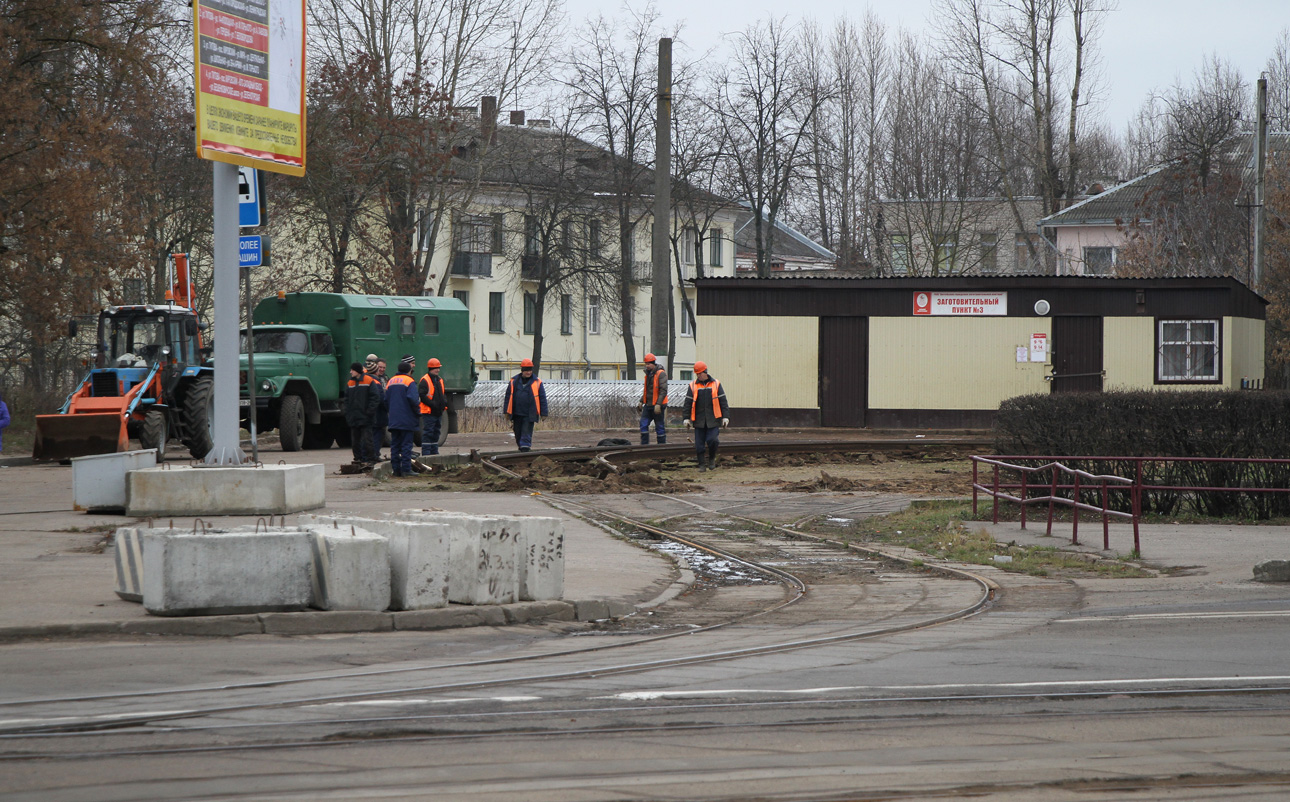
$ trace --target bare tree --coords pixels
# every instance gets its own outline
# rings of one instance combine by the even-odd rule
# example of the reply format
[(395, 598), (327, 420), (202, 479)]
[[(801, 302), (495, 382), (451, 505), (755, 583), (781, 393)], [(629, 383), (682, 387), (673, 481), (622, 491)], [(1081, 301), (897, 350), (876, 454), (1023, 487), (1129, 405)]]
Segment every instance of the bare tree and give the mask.
[(1164, 128), (1164, 149), (1167, 158), (1183, 160), (1191, 164), (1203, 187), (1207, 183), (1212, 169), (1217, 167), (1218, 157), (1231, 138), (1240, 132), (1249, 107), (1248, 86), (1239, 73), (1231, 64), (1211, 54), (1196, 71), (1189, 87), (1177, 82), (1164, 96), (1162, 102), (1165, 117)]
[(1290, 130), (1290, 27), (1282, 29), (1265, 67), (1268, 83), (1267, 115), (1269, 130), (1282, 131)]

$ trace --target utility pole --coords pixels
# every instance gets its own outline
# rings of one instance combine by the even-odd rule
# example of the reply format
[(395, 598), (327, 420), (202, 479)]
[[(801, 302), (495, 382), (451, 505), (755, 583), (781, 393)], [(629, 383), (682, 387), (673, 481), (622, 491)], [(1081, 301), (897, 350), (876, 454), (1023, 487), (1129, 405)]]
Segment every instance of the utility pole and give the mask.
[(656, 135), (655, 198), (653, 217), (652, 259), (651, 332), (652, 351), (657, 355), (667, 355), (670, 339), (671, 260), (670, 255), (671, 192), (671, 138), (670, 134), (672, 77), (671, 53), (672, 38), (660, 38), (658, 52), (658, 75)]
[(1257, 293), (1264, 267), (1265, 205), (1266, 140), (1267, 118), (1266, 114), (1267, 98), (1267, 82), (1266, 75), (1261, 75), (1257, 83), (1255, 151), (1256, 166), (1254, 197), (1253, 264), (1251, 278), (1251, 289)]

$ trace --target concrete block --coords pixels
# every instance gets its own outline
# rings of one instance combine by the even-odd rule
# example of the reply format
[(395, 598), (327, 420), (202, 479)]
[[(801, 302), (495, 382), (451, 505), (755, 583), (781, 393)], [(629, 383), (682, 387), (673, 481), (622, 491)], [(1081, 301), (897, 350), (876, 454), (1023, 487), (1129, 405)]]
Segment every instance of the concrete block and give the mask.
[(263, 625), (257, 616), (253, 614), (240, 615), (204, 616), (164, 618), (155, 617), (125, 621), (120, 624), (120, 631), (125, 634), (140, 635), (191, 636), (208, 637), (233, 637), (243, 635), (263, 633)]
[(143, 556), (143, 604), (149, 612), (159, 615), (208, 615), (253, 612), (302, 610), (307, 607), (311, 597), (310, 566), (312, 533), (306, 530), (207, 532), (194, 534), (173, 530), (145, 530), (142, 534)]
[(156, 468), (132, 471), (126, 475), (126, 513), (135, 517), (174, 515), (260, 515), (293, 513), (324, 506), (324, 465), (265, 465), (260, 467), (223, 467), (201, 468), (190, 467)]
[(557, 600), (528, 601), (505, 605), (501, 608), (505, 615), (508, 623), (523, 623), (546, 620), (569, 621), (575, 620), (575, 610), (573, 604)]
[[(452, 522), (481, 518), (494, 522), (491, 527), (518, 530), (518, 584), (516, 601), (560, 599), (563, 595), (564, 582), (563, 522), (558, 518), (537, 516), (488, 515), (481, 516), (440, 510), (418, 509), (407, 509), (395, 514), (398, 518)], [(506, 603), (501, 601), (487, 602), (468, 602), (463, 598), (467, 592), (465, 588), (452, 586), (455, 573), (450, 576), (450, 597), (452, 601), (466, 603)], [(471, 544), (467, 541), (460, 541), (456, 553), (460, 556), (466, 554)], [(471, 539), (474, 523), (466, 523), (466, 537)], [(454, 572), (462, 570), (455, 561), (451, 567)], [(490, 541), (481, 541), (481, 547), (487, 545)]]
[(310, 606), (321, 610), (336, 611), (383, 611), (389, 607), (391, 600), (391, 575), (388, 539), (352, 524), (340, 527), (320, 525), (307, 527), (312, 531), (310, 573), (312, 592)]
[(622, 618), (633, 614), (637, 612), (636, 606), (629, 602), (614, 600), (609, 600), (606, 602), (611, 619), (617, 619)]
[(156, 468), (156, 449), (147, 449), (73, 458), (71, 462), (73, 505), (76, 510), (93, 511), (119, 511), (126, 509), (126, 476), (129, 471)]
[(402, 519), (446, 524), (449, 528), (448, 559), (448, 600), (454, 603), (483, 605), (512, 603), (518, 600), (521, 550), (521, 529), (515, 518), (504, 516), (483, 516), (449, 512), (404, 510), (397, 515)]
[(342, 530), (351, 525), (383, 537), (388, 541), (388, 570), (390, 581), (388, 608), (396, 610), (414, 610), (444, 607), (448, 604), (448, 583), (447, 576), (449, 527), (438, 523), (364, 518), (353, 516), (302, 515), (299, 519), (304, 526)]
[(439, 609), (396, 612), (392, 615), (395, 630), (430, 630), (491, 625), (496, 626), (505, 624), (505, 617), (499, 607), (468, 607), (454, 606)]
[(383, 632), (392, 631), (394, 627), (391, 614), (384, 612), (346, 610), (340, 611), (297, 613), (266, 613), (258, 615), (266, 634), (291, 635), (307, 635), (332, 633)]
[(1257, 564), (1253, 568), (1253, 577), (1255, 581), (1266, 582), (1290, 582), (1290, 560), (1266, 560)]
[(574, 606), (576, 619), (580, 621), (591, 621), (604, 620), (610, 618), (608, 606), (604, 601), (598, 600), (579, 600), (571, 602)]
[(122, 527), (117, 529), (114, 535), (114, 556), (116, 575), (116, 593), (120, 598), (134, 602), (143, 602), (142, 582), (143, 567), (142, 552), (142, 542), (139, 529), (135, 527)]

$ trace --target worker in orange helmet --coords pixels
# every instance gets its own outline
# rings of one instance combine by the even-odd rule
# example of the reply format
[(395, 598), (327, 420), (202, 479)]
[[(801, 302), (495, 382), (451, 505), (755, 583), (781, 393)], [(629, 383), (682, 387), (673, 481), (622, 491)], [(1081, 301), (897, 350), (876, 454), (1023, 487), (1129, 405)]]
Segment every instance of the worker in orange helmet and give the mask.
[(700, 471), (705, 471), (715, 467), (720, 429), (728, 426), (729, 420), (727, 400), (719, 381), (709, 375), (705, 362), (697, 361), (694, 365), (694, 378), (690, 384), (684, 402), (684, 426), (694, 429), (696, 454)]
[(420, 409), (422, 425), (421, 456), (437, 455), (439, 451), (439, 444), (444, 413), (447, 408), (448, 403), (444, 381), (440, 376), (442, 364), (438, 358), (430, 358), (427, 363), (427, 372), (418, 382), (418, 388), (421, 405)]
[(649, 429), (652, 422), (654, 426), (658, 445), (666, 443), (665, 415), (668, 402), (668, 374), (658, 363), (654, 353), (647, 353), (644, 357), (644, 366), (645, 370), (643, 394), (639, 405), (641, 445), (649, 445)]
[(550, 414), (545, 391), (541, 380), (534, 375), (534, 363), (530, 358), (524, 358), (520, 364), (520, 373), (513, 377), (507, 386), (503, 403), (503, 413), (511, 418), (514, 435), (519, 451), (526, 452), (530, 450), (533, 430), (536, 423), (540, 418)]

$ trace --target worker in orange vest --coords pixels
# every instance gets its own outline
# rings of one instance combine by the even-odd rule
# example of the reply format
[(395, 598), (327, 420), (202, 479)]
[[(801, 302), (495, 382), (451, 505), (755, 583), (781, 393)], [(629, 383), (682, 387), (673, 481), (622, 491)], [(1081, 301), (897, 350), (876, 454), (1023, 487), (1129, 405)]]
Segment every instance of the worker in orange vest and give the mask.
[(534, 365), (532, 359), (526, 358), (520, 362), (520, 373), (513, 377), (507, 386), (503, 403), (503, 413), (511, 418), (514, 435), (519, 451), (526, 452), (530, 450), (533, 430), (537, 421), (549, 413), (545, 390), (540, 379), (534, 376)]
[(715, 468), (720, 429), (728, 426), (729, 421), (727, 400), (719, 381), (709, 375), (705, 362), (697, 361), (694, 365), (694, 378), (688, 388), (684, 403), (684, 426), (694, 430), (696, 454), (700, 472)]
[(440, 376), (441, 362), (436, 358), (430, 358), (427, 363), (427, 373), (417, 382), (421, 404), (420, 409), (422, 425), (422, 456), (438, 455), (442, 418), (448, 404), (444, 382)]
[(639, 406), (640, 414), (640, 436), (642, 445), (649, 445), (649, 426), (653, 423), (658, 444), (666, 444), (665, 414), (668, 401), (668, 374), (659, 365), (654, 353), (647, 353), (644, 358), (644, 366), (645, 370), (643, 395)]
[(393, 475), (397, 477), (413, 475), (413, 470), (411, 462), (414, 432), (420, 429), (420, 403), (415, 381), (411, 375), (414, 368), (414, 358), (408, 354), (399, 362), (396, 374), (387, 381), (385, 394), (388, 409), (391, 444), (390, 459)]

